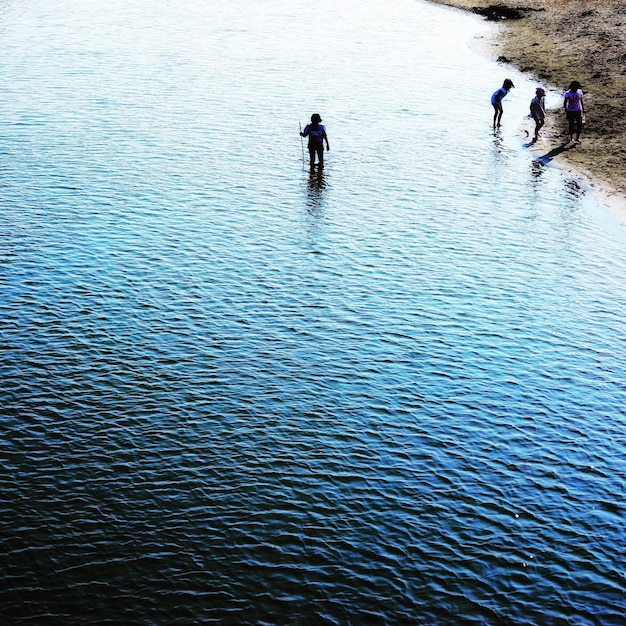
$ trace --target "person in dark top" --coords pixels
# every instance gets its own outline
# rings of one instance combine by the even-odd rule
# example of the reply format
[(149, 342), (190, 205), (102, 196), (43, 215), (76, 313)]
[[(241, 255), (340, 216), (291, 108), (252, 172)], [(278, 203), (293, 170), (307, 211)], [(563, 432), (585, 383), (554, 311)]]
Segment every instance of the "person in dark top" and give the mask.
[(539, 130), (544, 126), (546, 114), (545, 105), (545, 99), (546, 93), (544, 89), (540, 87), (537, 87), (535, 97), (533, 97), (530, 103), (530, 113), (535, 122), (534, 142), (538, 142)]
[(317, 155), (319, 169), (323, 168), (324, 162), (324, 141), (328, 150), (330, 150), (327, 134), (325, 128), (321, 123), (322, 119), (318, 113), (314, 113), (311, 117), (311, 123), (305, 126), (304, 130), (299, 133), (303, 137), (308, 137), (308, 147), (310, 158), (310, 166), (312, 170), (315, 165), (315, 156)]

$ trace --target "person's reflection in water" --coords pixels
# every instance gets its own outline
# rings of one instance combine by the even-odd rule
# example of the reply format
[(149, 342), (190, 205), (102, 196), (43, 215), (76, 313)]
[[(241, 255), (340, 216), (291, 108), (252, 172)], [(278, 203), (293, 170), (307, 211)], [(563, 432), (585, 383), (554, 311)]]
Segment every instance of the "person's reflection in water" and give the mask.
[(326, 178), (323, 170), (311, 170), (308, 180), (308, 203), (307, 201), (308, 211), (311, 215), (321, 214), (323, 202), (323, 192), (326, 186)]
[(507, 150), (500, 132), (495, 132), (493, 136), (491, 155), (492, 159), (493, 177), (495, 181), (499, 180), (500, 174), (501, 171), (507, 169), (507, 156), (508, 158)]
[(545, 171), (545, 165), (541, 161), (537, 159), (533, 159), (531, 162), (531, 177), (534, 182), (539, 182), (539, 180), (543, 175)]
[(306, 218), (306, 226), (308, 242), (311, 249), (310, 252), (314, 254), (321, 254), (320, 245), (322, 240), (321, 236), (322, 232), (321, 228), (325, 202), (324, 193), (327, 183), (323, 170), (311, 171), (307, 181)]
[(542, 194), (541, 191), (544, 182), (545, 165), (537, 159), (530, 160), (530, 167), (529, 188), (532, 193), (529, 199), (526, 217), (529, 222), (536, 222), (540, 215)]
[(500, 132), (494, 130), (493, 137), (493, 143), (492, 141), (493, 151), (494, 155), (502, 153), (504, 146), (503, 138)]

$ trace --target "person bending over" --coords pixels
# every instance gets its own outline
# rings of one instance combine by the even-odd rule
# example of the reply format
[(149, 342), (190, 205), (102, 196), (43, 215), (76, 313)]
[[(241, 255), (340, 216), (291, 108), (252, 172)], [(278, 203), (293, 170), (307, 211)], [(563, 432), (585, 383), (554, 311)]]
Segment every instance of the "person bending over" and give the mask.
[(498, 129), (501, 125), (501, 120), (503, 112), (502, 103), (503, 98), (508, 94), (511, 88), (515, 88), (513, 82), (509, 79), (505, 79), (502, 87), (493, 93), (491, 99), (491, 103), (494, 109), (493, 127)]

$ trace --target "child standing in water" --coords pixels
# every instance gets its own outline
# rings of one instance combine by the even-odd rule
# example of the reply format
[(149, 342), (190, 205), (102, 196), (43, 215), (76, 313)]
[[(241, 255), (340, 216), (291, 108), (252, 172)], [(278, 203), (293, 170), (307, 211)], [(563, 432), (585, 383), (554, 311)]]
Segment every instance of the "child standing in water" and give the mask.
[(572, 81), (564, 95), (564, 107), (569, 125), (570, 143), (580, 143), (580, 136), (582, 129), (584, 109), (583, 93), (579, 81)]
[(318, 113), (314, 113), (311, 117), (311, 123), (305, 126), (304, 130), (299, 133), (303, 137), (308, 137), (308, 147), (310, 158), (310, 166), (312, 170), (315, 165), (315, 157), (317, 153), (319, 169), (323, 168), (324, 162), (324, 141), (326, 144), (326, 150), (330, 150), (327, 134), (325, 128), (321, 123), (322, 119)]
[(535, 122), (535, 126), (534, 143), (538, 140), (539, 131), (545, 123), (545, 117), (546, 113), (545, 108), (545, 96), (546, 94), (544, 89), (539, 86), (536, 90), (536, 95), (532, 99), (530, 105), (530, 113)]
[(493, 93), (491, 99), (491, 103), (494, 108), (494, 112), (493, 125), (494, 129), (501, 127), (501, 120), (503, 112), (502, 104), (502, 100), (509, 92), (511, 88), (515, 88), (513, 82), (509, 79), (505, 79), (502, 87)]

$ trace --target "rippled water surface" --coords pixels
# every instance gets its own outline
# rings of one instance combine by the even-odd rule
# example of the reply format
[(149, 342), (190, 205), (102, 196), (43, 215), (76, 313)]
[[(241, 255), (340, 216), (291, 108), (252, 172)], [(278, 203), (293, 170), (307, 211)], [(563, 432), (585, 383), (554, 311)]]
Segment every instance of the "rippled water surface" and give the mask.
[[(486, 27), (473, 17), (415, 1), (204, 0), (8, 1), (0, 2), (0, 367), (1, 385), (0, 622), (7, 624), (494, 624), (624, 624), (626, 575), (625, 547), (626, 234), (587, 192), (555, 170), (534, 163), (516, 135), (535, 84), (471, 52), (469, 41)], [(332, 144), (323, 176), (305, 171), (298, 129), (315, 110), (323, 116)], [(509, 74), (517, 85), (505, 102), (504, 130), (493, 136), (489, 95)]]

